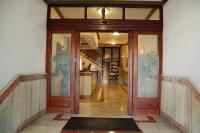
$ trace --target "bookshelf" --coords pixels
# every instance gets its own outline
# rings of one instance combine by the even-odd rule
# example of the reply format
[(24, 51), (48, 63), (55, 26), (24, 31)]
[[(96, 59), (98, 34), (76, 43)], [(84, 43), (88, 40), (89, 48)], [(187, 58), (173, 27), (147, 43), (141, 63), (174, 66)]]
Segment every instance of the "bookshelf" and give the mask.
[(109, 76), (110, 80), (118, 80), (119, 78), (119, 58), (112, 58), (110, 62)]

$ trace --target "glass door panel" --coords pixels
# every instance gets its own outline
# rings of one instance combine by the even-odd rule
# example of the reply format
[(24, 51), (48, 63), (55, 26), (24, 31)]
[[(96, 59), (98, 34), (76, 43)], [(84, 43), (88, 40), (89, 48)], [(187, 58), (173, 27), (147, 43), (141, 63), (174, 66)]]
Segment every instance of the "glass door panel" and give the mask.
[(70, 67), (71, 43), (71, 34), (59, 33), (53, 33), (52, 35), (51, 62), (51, 96), (70, 96)]
[(159, 69), (158, 47), (158, 42), (159, 36), (157, 35), (147, 35), (139, 34), (138, 37), (138, 98), (158, 98), (158, 85)]

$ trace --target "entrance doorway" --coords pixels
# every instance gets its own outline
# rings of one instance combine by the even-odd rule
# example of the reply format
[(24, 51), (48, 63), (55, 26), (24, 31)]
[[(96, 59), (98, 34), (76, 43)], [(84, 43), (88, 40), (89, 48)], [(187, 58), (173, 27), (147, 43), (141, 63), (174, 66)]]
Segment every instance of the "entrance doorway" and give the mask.
[[(111, 32), (115, 31), (128, 33), (128, 93), (127, 110), (128, 114), (160, 114), (160, 91), (162, 67), (162, 30), (163, 26), (162, 7), (158, 6), (126, 6), (126, 5), (117, 7), (105, 5), (98, 5), (96, 8), (95, 5), (80, 5), (76, 6), (70, 5), (52, 5), (48, 7), (48, 16), (47, 27), (48, 31), (47, 38), (47, 60), (46, 71), (48, 75), (47, 96), (47, 106), (48, 112), (68, 112), (79, 113), (80, 101), (80, 49), (81, 33), (82, 31), (93, 32)], [(108, 74), (109, 66), (110, 66), (109, 61), (105, 61), (101, 64), (106, 68), (102, 71), (103, 79), (101, 83), (110, 83), (111, 81), (116, 82), (117, 76)], [(112, 48), (104, 48), (104, 53), (111, 51), (116, 51)], [(62, 34), (62, 39), (57, 38), (54, 34)], [(109, 8), (109, 12), (104, 12)], [(91, 64), (88, 68), (92, 68)]]
[(107, 115), (110, 116), (123, 115), (127, 115), (128, 95), (128, 51), (128, 33), (110, 32), (81, 32), (80, 35), (80, 114), (87, 116), (103, 116)]

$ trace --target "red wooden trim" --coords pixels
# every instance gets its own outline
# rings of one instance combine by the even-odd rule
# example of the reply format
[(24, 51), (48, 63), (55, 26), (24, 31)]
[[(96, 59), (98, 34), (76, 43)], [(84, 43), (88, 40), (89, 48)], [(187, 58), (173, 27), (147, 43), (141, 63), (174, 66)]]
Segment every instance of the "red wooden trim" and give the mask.
[(84, 7), (84, 19), (87, 20), (87, 13), (88, 15), (87, 11), (87, 7)]
[(80, 72), (80, 76), (92, 76), (94, 74), (91, 72)]
[(65, 19), (65, 18), (61, 11), (59, 7), (54, 7), (54, 8), (60, 17), (61, 19)]
[[(50, 31), (48, 31), (47, 34), (47, 41), (46, 50), (47, 48), (46, 53), (46, 66), (47, 80), (47, 102), (46, 102), (48, 108), (49, 105), (49, 100), (51, 85), (51, 49), (52, 45), (51, 47), (52, 39), (52, 35)], [(48, 113), (49, 111), (47, 107), (47, 109)]]
[(129, 64), (128, 68), (129, 66), (128, 79), (128, 114), (132, 115), (133, 111), (133, 53), (134, 43), (133, 32), (129, 32), (129, 35), (128, 40), (129, 38), (128, 45), (129, 49), (128, 54)]
[(125, 11), (125, 7), (123, 7), (122, 10), (122, 19), (125, 20), (125, 13), (126, 15)]
[(152, 9), (149, 13), (145, 19), (145, 20), (149, 20), (155, 12), (157, 9), (156, 8), (152, 8)]
[(136, 114), (136, 106), (135, 108), (136, 104), (135, 105), (137, 96), (138, 91), (137, 93), (138, 87), (138, 33), (136, 32), (134, 32), (134, 37), (133, 35), (134, 40), (133, 47), (134, 47), (133, 52), (133, 114)]
[(17, 77), (18, 78), (14, 80), (7, 88), (0, 97), (0, 104), (3, 103), (6, 98), (15, 90), (17, 85), (22, 82), (32, 81), (36, 80), (45, 79), (47, 78), (47, 75), (45, 74), (34, 74), (32, 75), (21, 75)]
[(75, 69), (76, 73), (75, 80), (76, 81), (75, 86), (75, 102), (74, 113), (79, 113), (79, 109), (80, 97), (80, 32), (78, 32), (80, 31), (76, 32), (76, 52), (75, 50), (76, 56), (76, 71)]
[(138, 1), (140, 0), (136, 1), (118, 1), (120, 0), (112, 1), (93, 1), (89, 0), (85, 1), (72, 1), (74, 0), (68, 1), (58, 0), (56, 1), (44, 0), (48, 5), (59, 6), (96, 6), (94, 7), (99, 6), (123, 6), (121, 5), (129, 7), (131, 6), (135, 6), (139, 7), (140, 6), (162, 6), (164, 3), (164, 1)]
[(107, 23), (105, 24), (101, 21), (103, 20), (87, 19), (89, 20), (81, 19), (50, 19), (52, 20), (48, 20), (47, 25), (48, 30), (67, 30), (65, 29), (72, 30), (91, 31), (96, 31), (94, 32), (101, 31), (105, 31), (109, 32), (109, 31), (113, 32), (114, 31), (119, 31), (121, 32), (126, 31), (124, 32), (136, 30), (139, 31), (162, 31), (163, 29), (162, 21), (152, 20), (145, 21), (145, 20), (122, 20), (117, 19), (107, 20)]
[[(96, 131), (88, 130), (89, 131), (85, 130), (86, 131), (82, 130), (62, 130), (62, 132), (60, 133), (110, 133), (110, 131), (102, 131), (94, 130)], [(115, 133), (143, 133), (143, 131), (115, 131)]]
[(76, 71), (75, 73), (76, 68), (75, 70), (76, 64), (76, 55), (75, 51), (76, 45), (76, 35), (75, 31), (72, 31), (72, 37), (71, 52), (71, 56), (70, 60), (71, 60), (70, 70), (71, 68), (70, 73), (70, 96), (71, 96), (73, 100), (71, 102), (71, 112), (74, 112), (74, 108), (75, 102), (74, 104), (75, 100), (74, 102), (75, 94), (75, 86), (76, 82), (75, 77)]

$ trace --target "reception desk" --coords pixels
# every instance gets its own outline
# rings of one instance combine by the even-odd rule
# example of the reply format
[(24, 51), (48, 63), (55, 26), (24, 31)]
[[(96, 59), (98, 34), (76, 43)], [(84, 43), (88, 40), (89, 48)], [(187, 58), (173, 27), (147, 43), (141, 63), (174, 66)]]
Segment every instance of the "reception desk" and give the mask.
[(80, 98), (90, 98), (95, 89), (96, 89), (97, 85), (97, 78), (98, 72), (94, 71), (96, 72), (80, 72)]

